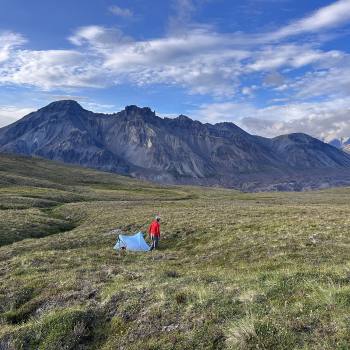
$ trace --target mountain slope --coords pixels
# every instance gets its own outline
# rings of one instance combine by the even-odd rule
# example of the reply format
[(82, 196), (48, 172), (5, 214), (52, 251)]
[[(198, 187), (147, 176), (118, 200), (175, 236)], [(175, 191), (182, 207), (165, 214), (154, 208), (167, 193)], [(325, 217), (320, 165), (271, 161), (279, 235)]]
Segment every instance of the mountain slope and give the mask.
[(28, 115), (20, 120), (11, 125), (0, 130), (0, 150), (4, 152), (39, 156), (50, 159), (55, 160), (122, 173), (126, 173), (129, 170), (127, 164), (105, 148), (95, 131), (95, 114), (85, 110), (75, 101), (62, 101), (57, 103), (53, 103), (48, 106)]
[[(0, 152), (14, 153), (41, 157), (119, 173), (165, 183), (216, 185), (241, 188), (260, 189), (282, 182), (288, 182), (297, 175), (298, 189), (304, 186), (303, 179), (307, 175), (313, 177), (313, 187), (318, 187), (318, 183), (312, 173), (317, 169), (318, 176), (324, 172), (345, 171), (350, 169), (350, 156), (335, 148), (305, 134), (292, 134), (269, 139), (251, 135), (232, 123), (204, 124), (182, 115), (174, 119), (160, 118), (150, 109), (129, 106), (119, 113), (109, 115), (93, 113), (84, 109), (75, 101), (68, 100), (51, 103), (47, 106), (0, 130)], [(305, 186), (311, 185), (307, 179)]]
[(349, 156), (330, 145), (326, 144), (319, 140), (311, 137), (305, 134), (299, 134), (292, 134), (280, 136), (272, 139), (274, 149), (282, 156), (286, 157), (285, 160), (287, 164), (295, 168), (301, 169), (324, 168), (338, 168), (349, 167)]

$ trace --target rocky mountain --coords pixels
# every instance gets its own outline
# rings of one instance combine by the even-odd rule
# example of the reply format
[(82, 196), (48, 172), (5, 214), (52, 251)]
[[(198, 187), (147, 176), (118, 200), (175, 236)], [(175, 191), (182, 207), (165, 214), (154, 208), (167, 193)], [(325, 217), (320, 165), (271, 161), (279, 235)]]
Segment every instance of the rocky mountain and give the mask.
[(350, 153), (350, 138), (346, 138), (342, 137), (343, 138), (337, 138), (333, 139), (328, 142), (329, 144), (342, 150), (347, 153)]
[(293, 134), (280, 136), (272, 139), (251, 135), (232, 123), (204, 124), (182, 115), (174, 119), (158, 117), (150, 108), (140, 108), (136, 106), (128, 106), (117, 114), (100, 114), (85, 110), (76, 101), (66, 100), (52, 103), (12, 124), (0, 129), (0, 152), (36, 156), (58, 161), (85, 166), (164, 183), (212, 185), (239, 188), (245, 190), (299, 190), (345, 184), (350, 183), (350, 155), (330, 145), (304, 134)]

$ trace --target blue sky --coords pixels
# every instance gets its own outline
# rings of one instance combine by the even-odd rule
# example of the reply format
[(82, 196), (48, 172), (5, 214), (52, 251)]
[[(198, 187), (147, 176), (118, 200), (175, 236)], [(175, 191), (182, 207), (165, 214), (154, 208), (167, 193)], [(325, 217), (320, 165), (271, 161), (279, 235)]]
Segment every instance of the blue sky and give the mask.
[(100, 112), (115, 112), (130, 104), (152, 107), (161, 117), (184, 114), (204, 122), (232, 121), (251, 132), (266, 136), (273, 136), (289, 132), (306, 132), (319, 138), (350, 137), (349, 119), (350, 115), (350, 0), (327, 1), (321, 0), (298, 1), (292, 0), (124, 0), (74, 1), (34, 0), (2, 0), (0, 6), (0, 126), (8, 124), (29, 112), (45, 105), (54, 100), (69, 98), (75, 99), (88, 109)]

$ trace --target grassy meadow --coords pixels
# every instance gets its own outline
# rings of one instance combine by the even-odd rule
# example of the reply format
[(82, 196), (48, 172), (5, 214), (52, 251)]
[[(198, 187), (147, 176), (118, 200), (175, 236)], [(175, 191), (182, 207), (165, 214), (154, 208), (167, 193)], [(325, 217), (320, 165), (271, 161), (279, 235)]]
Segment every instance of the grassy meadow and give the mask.
[[(47, 161), (0, 155), (0, 349), (103, 349), (275, 349), (350, 349), (350, 188), (301, 193), (242, 193), (231, 190), (156, 185), (106, 173), (66, 166)], [(161, 215), (162, 238), (159, 251), (143, 253), (117, 253), (113, 249), (116, 239), (116, 229), (129, 234), (146, 230), (155, 213)]]

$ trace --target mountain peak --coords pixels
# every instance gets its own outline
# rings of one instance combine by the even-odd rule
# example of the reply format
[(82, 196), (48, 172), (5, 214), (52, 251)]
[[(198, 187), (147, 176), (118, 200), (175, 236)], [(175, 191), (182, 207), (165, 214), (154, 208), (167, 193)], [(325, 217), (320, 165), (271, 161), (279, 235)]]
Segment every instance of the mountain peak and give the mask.
[(139, 107), (135, 105), (128, 105), (130, 106), (126, 106), (124, 110), (118, 113), (122, 116), (127, 119), (135, 119), (139, 120), (140, 119), (144, 121), (153, 121), (159, 118), (156, 115), (155, 111), (152, 111), (151, 108), (147, 107)]
[(79, 111), (83, 110), (82, 106), (76, 101), (67, 99), (68, 100), (61, 100), (55, 101), (42, 108), (42, 109), (49, 110), (68, 111), (67, 110), (73, 111), (71, 110)]
[(190, 122), (194, 121), (192, 119), (185, 115), (182, 114), (180, 115), (175, 119), (179, 119), (177, 120), (182, 121), (186, 122), (186, 121)]
[(215, 127), (219, 128), (222, 130), (224, 130), (232, 132), (244, 134), (249, 134), (244, 130), (240, 128), (240, 127), (235, 124), (231, 122), (220, 122), (215, 124)]
[(308, 142), (313, 141), (316, 139), (311, 136), (307, 134), (301, 132), (297, 132), (295, 133), (291, 133), (278, 136), (273, 138), (273, 140), (283, 140), (293, 142)]
[(139, 114), (144, 115), (151, 115), (155, 116), (155, 112), (153, 111), (148, 107), (139, 107), (136, 105), (130, 105), (125, 107), (125, 111), (127, 115)]
[(183, 127), (188, 127), (196, 125), (197, 126), (203, 125), (200, 121), (194, 120), (189, 117), (185, 115), (182, 114), (177, 117), (171, 120), (177, 124)]

